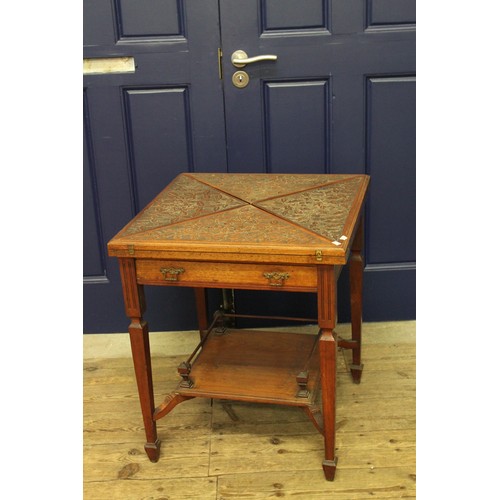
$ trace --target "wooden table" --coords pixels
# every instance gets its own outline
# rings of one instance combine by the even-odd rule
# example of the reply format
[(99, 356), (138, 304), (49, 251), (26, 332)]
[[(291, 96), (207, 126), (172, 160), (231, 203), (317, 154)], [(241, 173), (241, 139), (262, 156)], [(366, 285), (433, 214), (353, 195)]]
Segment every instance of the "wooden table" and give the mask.
[[(335, 452), (335, 395), (337, 346), (352, 349), (353, 363), (350, 368), (354, 382), (359, 383), (362, 370), (361, 364), (363, 207), (370, 178), (365, 175), (261, 174), (233, 174), (185, 173), (179, 175), (146, 207), (108, 243), (109, 255), (119, 257), (126, 314), (131, 320), (129, 328), (132, 352), (147, 441), (144, 448), (153, 463), (159, 459), (160, 445), (155, 423), (181, 402), (198, 397), (290, 405), (303, 409), (324, 437), (325, 459), (322, 464), (326, 479), (333, 481), (337, 463)], [(200, 343), (190, 357), (179, 366), (180, 384), (158, 407), (154, 402), (148, 326), (143, 317), (145, 306), (143, 285), (194, 287), (200, 333)], [(271, 331), (265, 332), (228, 328), (227, 316), (219, 310), (209, 319), (206, 297), (206, 288), (225, 288), (317, 293), (319, 334), (313, 335)], [(336, 323), (336, 282), (343, 265), (349, 262), (352, 339), (339, 339), (334, 330)]]

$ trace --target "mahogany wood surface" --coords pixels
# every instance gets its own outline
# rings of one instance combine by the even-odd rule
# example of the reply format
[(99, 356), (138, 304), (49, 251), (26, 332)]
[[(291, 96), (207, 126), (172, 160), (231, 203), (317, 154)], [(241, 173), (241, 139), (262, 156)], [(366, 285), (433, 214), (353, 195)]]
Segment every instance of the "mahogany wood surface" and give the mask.
[[(324, 438), (324, 454), (323, 469), (327, 480), (334, 480), (337, 463), (335, 452), (336, 385), (336, 357), (339, 344), (353, 351), (352, 376), (359, 383), (362, 366), (361, 362), (363, 207), (369, 182), (367, 175), (251, 174), (181, 174), (108, 243), (109, 255), (119, 257), (126, 313), (131, 321), (129, 329), (133, 359), (147, 441), (145, 447), (150, 461), (158, 461), (160, 449), (155, 423), (182, 402), (197, 397), (280, 404), (302, 407)], [(143, 318), (145, 307), (143, 285), (166, 286), (188, 286), (194, 288), (201, 342), (190, 357), (178, 367), (182, 380), (177, 388), (155, 409), (147, 322)], [(226, 329), (225, 321), (216, 315), (210, 326), (205, 288), (232, 288), (314, 292), (318, 298), (318, 336), (299, 334)], [(336, 282), (342, 266), (349, 261), (352, 319), (352, 339), (338, 339), (335, 331), (337, 308)]]
[(145, 302), (142, 286), (136, 284), (135, 263), (133, 259), (121, 259), (120, 260), (120, 269), (123, 286), (124, 300), (127, 314), (130, 318), (129, 332), (135, 372), (147, 441), (145, 445), (145, 451), (152, 462), (159, 460), (160, 442), (157, 436), (156, 424), (153, 419), (153, 414), (155, 410), (152, 374), (148, 324), (142, 318), (145, 308)]
[[(169, 284), (173, 286), (180, 286), (214, 288), (272, 289), (279, 289), (283, 291), (316, 291), (316, 266), (291, 266), (271, 264), (253, 264), (216, 262), (182, 261), (182, 264), (174, 260), (141, 259), (137, 261), (137, 278), (139, 284), (159, 284), (165, 281), (165, 273), (161, 273), (161, 269), (182, 270), (177, 276), (172, 275)], [(272, 279), (266, 278), (265, 273), (285, 273), (289, 275), (280, 283), (272, 283)]]
[(208, 299), (205, 288), (194, 288), (198, 325), (200, 332), (200, 339), (202, 338), (203, 334), (208, 328), (209, 321), (208, 314)]
[(352, 244), (349, 266), (350, 294), (352, 335), (352, 340), (356, 342), (353, 346), (351, 373), (355, 384), (360, 382), (363, 365), (361, 363), (361, 347), (362, 325), (362, 291), (364, 262), (362, 252), (364, 239), (363, 224), (363, 218), (361, 218)]
[(317, 392), (319, 376), (318, 355), (316, 350), (313, 363), (309, 366), (309, 377), (308, 384), (311, 395), (308, 399), (297, 397), (296, 375), (303, 369), (306, 359), (305, 354), (310, 352), (314, 343), (314, 336), (280, 332), (236, 330), (226, 329), (223, 334), (215, 334), (202, 350), (191, 370), (190, 377), (194, 383), (193, 387), (187, 390), (177, 389), (180, 394), (221, 399), (227, 399), (304, 406), (314, 400)]
[[(178, 176), (148, 205), (108, 243), (109, 256), (163, 259), (172, 259), (255, 263), (259, 262), (293, 264), (346, 264), (351, 239), (368, 189), (369, 179), (368, 175), (284, 174), (201, 174), (185, 173)], [(321, 251), (321, 260), (317, 259)]]
[(322, 408), (325, 454), (323, 465), (326, 480), (333, 480), (335, 475), (337, 460), (335, 452), (336, 378), (336, 369), (337, 343), (334, 334), (334, 329), (336, 322), (336, 312), (337, 296), (333, 268), (326, 266), (318, 266), (318, 324), (321, 330), (320, 345), (320, 362), (322, 393)]

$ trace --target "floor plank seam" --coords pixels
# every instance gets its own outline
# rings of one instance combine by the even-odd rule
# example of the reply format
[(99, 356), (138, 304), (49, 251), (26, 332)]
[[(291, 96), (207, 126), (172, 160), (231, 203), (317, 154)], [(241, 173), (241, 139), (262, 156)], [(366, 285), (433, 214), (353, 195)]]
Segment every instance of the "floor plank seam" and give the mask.
[(210, 407), (211, 411), (210, 416), (210, 423), (209, 444), (209, 449), (208, 462), (207, 473), (207, 477), (211, 477), (210, 474), (211, 467), (212, 445), (212, 440), (214, 435), (213, 428), (214, 410), (213, 412), (214, 406), (214, 402), (213, 397), (210, 402)]

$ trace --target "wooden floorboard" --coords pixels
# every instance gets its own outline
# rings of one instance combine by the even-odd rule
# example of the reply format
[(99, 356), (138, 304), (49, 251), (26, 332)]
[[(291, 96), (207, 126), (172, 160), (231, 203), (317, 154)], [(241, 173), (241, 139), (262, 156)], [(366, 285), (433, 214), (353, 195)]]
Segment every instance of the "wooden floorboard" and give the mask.
[[(298, 499), (329, 499), (416, 498), (415, 429), (415, 321), (383, 323), (364, 324), (363, 357), (364, 369), (360, 385), (352, 384), (348, 370), (350, 351), (339, 352), (337, 423), (337, 453), (339, 461), (334, 482), (325, 482), (321, 465), (323, 458), (323, 440), (303, 411), (292, 407), (201, 399), (190, 400), (178, 406), (158, 423), (158, 432), (162, 443), (160, 460), (155, 464), (149, 462), (143, 448), (144, 434), (127, 334), (84, 335), (84, 411), (83, 418), (84, 500), (135, 499), (200, 499), (215, 500), (290, 497)], [(156, 404), (178, 384), (177, 366), (197, 343), (198, 332), (166, 332), (151, 334)], [(348, 337), (349, 325), (339, 325), (337, 330), (341, 336)]]

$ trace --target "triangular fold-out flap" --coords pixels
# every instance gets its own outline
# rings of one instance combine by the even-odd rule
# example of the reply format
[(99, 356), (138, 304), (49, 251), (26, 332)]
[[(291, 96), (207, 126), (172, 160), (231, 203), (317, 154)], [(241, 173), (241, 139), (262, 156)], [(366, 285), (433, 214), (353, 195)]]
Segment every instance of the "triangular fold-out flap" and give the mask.
[(305, 189), (309, 189), (323, 185), (326, 183), (338, 181), (354, 176), (351, 174), (332, 174), (328, 175), (322, 174), (270, 174), (266, 173), (258, 174), (243, 174), (233, 173), (229, 174), (211, 173), (197, 173), (188, 175), (199, 181), (245, 201), (248, 203), (254, 203), (260, 200), (291, 194)]
[(134, 234), (164, 226), (222, 211), (244, 205), (241, 200), (194, 180), (185, 174), (181, 174), (177, 177), (114, 238), (129, 237)]
[(353, 202), (358, 195), (363, 182), (364, 176), (351, 177), (341, 181), (306, 190), (296, 193), (273, 198), (254, 204), (258, 207), (317, 234), (333, 242), (339, 243), (347, 238), (343, 233), (349, 215), (353, 206)]
[(198, 242), (202, 244), (213, 244), (215, 249), (218, 244), (238, 244), (244, 247), (255, 245), (270, 245), (325, 246), (326, 240), (321, 237), (251, 205), (245, 205), (240, 207), (216, 213), (143, 232), (127, 236), (126, 240), (133, 242)]

